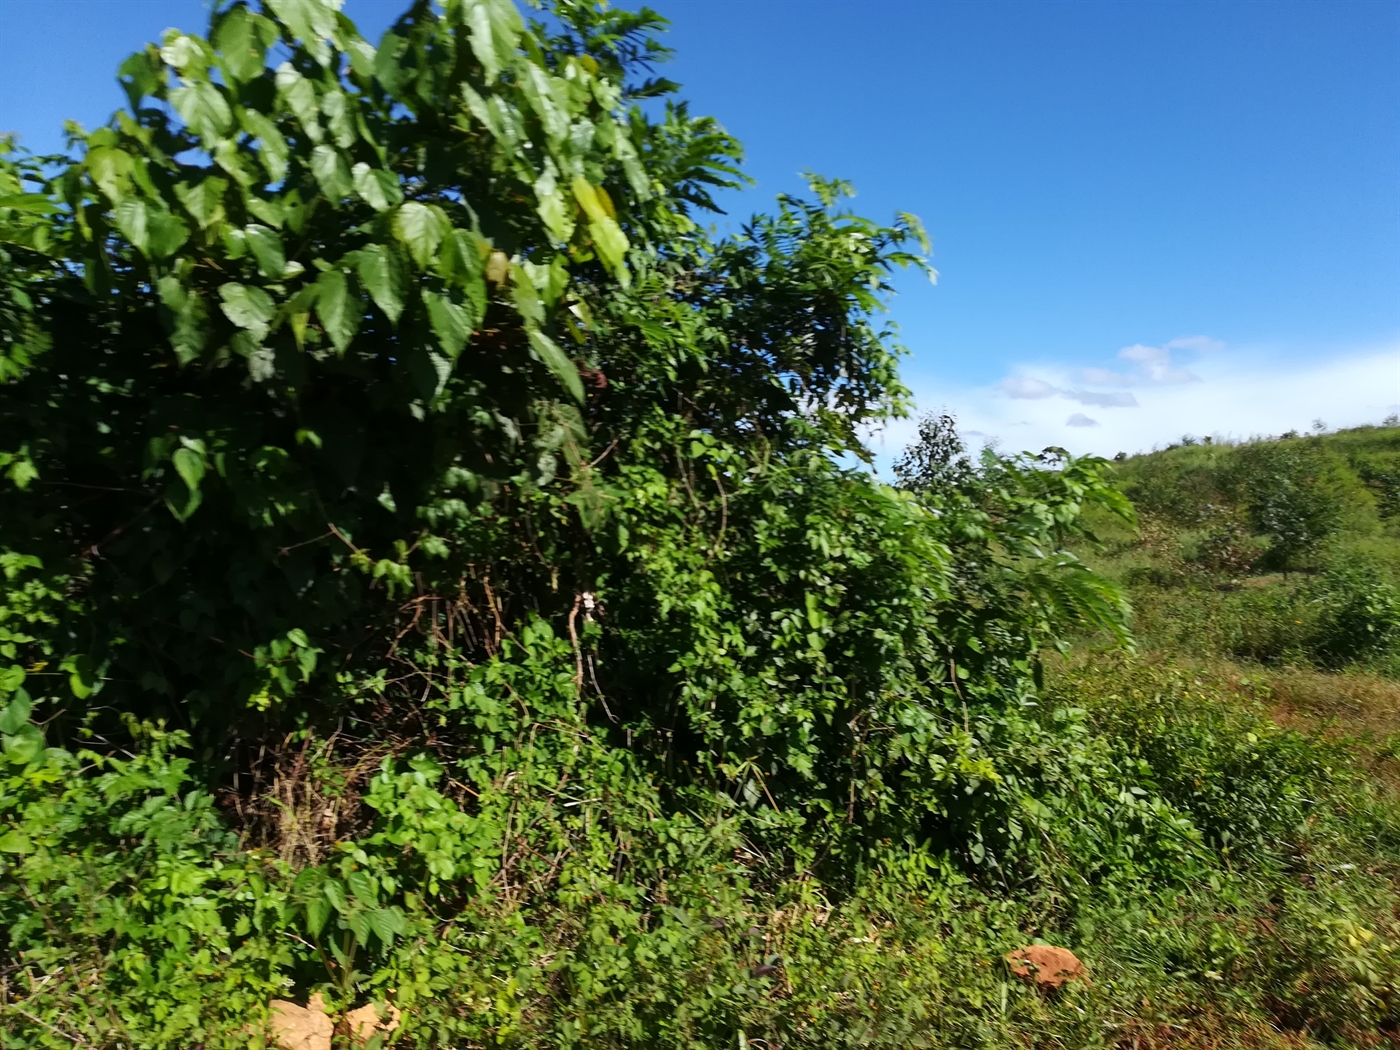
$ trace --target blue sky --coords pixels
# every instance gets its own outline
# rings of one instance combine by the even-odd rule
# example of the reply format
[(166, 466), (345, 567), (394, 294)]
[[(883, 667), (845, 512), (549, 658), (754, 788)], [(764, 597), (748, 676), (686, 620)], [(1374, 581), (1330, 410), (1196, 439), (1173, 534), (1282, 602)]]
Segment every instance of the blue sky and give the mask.
[[(676, 60), (662, 71), (682, 83), (695, 111), (714, 114), (745, 143), (756, 187), (725, 200), (735, 218), (765, 207), (775, 193), (800, 190), (802, 169), (850, 179), (860, 192), (853, 206), (879, 219), (905, 209), (921, 216), (933, 238), (939, 284), (905, 280), (891, 312), (912, 352), (905, 371), (923, 409), (954, 409), (975, 439), (995, 438), (1008, 450), (1055, 444), (1108, 454), (1166, 443), (1186, 433), (1238, 436), (1305, 428), (1316, 417), (1335, 427), (1373, 421), (1400, 410), (1400, 4), (1392, 2), (1080, 2), (1076, 0), (952, 3), (869, 0), (656, 0), (652, 6), (671, 19)], [(56, 148), (65, 116), (96, 125), (119, 103), (113, 72), (121, 57), (168, 26), (203, 29), (202, 0), (0, 0), (0, 38), (12, 43), (0, 71), (0, 130), (17, 130), (33, 149)], [(402, 8), (398, 0), (347, 0), (346, 11), (375, 37)], [(909, 429), (898, 425), (875, 440), (893, 452)]]

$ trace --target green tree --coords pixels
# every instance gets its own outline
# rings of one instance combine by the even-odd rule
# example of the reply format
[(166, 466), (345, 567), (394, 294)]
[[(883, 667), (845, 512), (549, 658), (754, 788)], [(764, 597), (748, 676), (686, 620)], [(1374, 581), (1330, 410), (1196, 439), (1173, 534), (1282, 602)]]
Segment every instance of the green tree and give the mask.
[(1336, 530), (1340, 521), (1341, 505), (1326, 484), (1327, 465), (1323, 454), (1296, 441), (1247, 445), (1238, 450), (1232, 468), (1235, 483), (1243, 494), (1246, 511), (1255, 530), (1270, 539), (1269, 556), (1279, 568), (1286, 568), (1300, 555), (1313, 551)]

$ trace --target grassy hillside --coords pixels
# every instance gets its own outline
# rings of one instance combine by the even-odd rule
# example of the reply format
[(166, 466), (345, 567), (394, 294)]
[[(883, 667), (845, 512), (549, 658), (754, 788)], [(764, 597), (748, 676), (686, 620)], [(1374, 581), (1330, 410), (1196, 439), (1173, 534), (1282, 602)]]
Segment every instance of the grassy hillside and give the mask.
[[(1400, 855), (1395, 838), (1400, 759), (1400, 427), (1387, 426), (1232, 444), (1190, 443), (1119, 461), (1120, 481), (1140, 515), (1136, 529), (1104, 513), (1093, 520), (1099, 542), (1078, 548), (1086, 563), (1124, 588), (1134, 610), (1135, 651), (1092, 639), (1047, 664), (1049, 707), (1083, 709), (1090, 727), (1148, 766), (1162, 795), (1188, 812), (1239, 881), (1223, 894), (1217, 884), (1204, 911), (1165, 919), (1174, 946), (1207, 936), (1231, 964), (1202, 972), (1223, 1000), (1242, 1008), (1227, 1033), (1212, 1032), (1212, 1005), (1179, 1026), (1165, 1045), (1394, 1045), (1394, 1020), (1331, 1027), (1315, 1013), (1319, 991), (1346, 1015), (1364, 987), (1394, 1005), (1397, 990), (1359, 957), (1394, 935), (1400, 903)], [(1164, 935), (1153, 918), (1140, 928), (1152, 946)]]
[(1136, 531), (1104, 516), (1095, 523), (1103, 546), (1083, 552), (1088, 563), (1126, 589), (1134, 609), (1134, 630), (1144, 659), (1168, 659), (1224, 674), (1253, 696), (1267, 696), (1277, 716), (1290, 724), (1323, 725), (1352, 734), (1378, 756), (1390, 755), (1400, 741), (1400, 521), (1400, 427), (1384, 426), (1234, 445), (1186, 444), (1120, 462), (1120, 479), (1140, 515)]

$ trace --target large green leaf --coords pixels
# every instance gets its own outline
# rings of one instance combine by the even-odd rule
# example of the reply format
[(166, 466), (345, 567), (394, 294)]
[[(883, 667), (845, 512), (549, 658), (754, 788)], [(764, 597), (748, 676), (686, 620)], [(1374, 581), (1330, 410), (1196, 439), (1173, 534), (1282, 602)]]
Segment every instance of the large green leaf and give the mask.
[(453, 361), (458, 357), (472, 334), (471, 318), (462, 306), (453, 302), (448, 295), (424, 290), (423, 296), (428, 312), (431, 325), (443, 349)]
[(117, 202), (124, 198), (129, 191), (134, 164), (131, 154), (118, 148), (99, 146), (88, 151), (85, 162), (92, 179), (110, 200)]
[(337, 202), (350, 195), (354, 188), (350, 168), (344, 156), (332, 146), (322, 145), (314, 148), (310, 160), (312, 171), (323, 191), (333, 202)]
[(34, 214), (52, 214), (61, 210), (61, 206), (57, 204), (45, 195), (36, 193), (26, 193), (7, 196), (0, 196), (0, 209), (11, 209)]
[(171, 103), (189, 128), (207, 143), (212, 143), (228, 134), (233, 124), (233, 112), (219, 87), (206, 80), (171, 90), (169, 97)]
[(288, 62), (278, 68), (275, 75), (275, 83), (283, 100), (302, 126), (302, 130), (313, 143), (319, 143), (324, 136), (319, 121), (319, 106), (314, 85)]
[(3, 736), (3, 751), (5, 756), (11, 763), (22, 765), (28, 764), (43, 752), (45, 740), (42, 730), (33, 724), (27, 724), (19, 728), (13, 735), (8, 734)]
[(340, 3), (329, 3), (324, 0), (266, 0), (267, 5), (292, 31), (315, 61), (324, 66), (330, 65), (332, 53), (326, 42), (336, 38), (336, 24), (335, 13)]
[(172, 463), (191, 494), (198, 490), (205, 474), (206, 468), (204, 456), (190, 448), (183, 447), (176, 450), (172, 455)]
[(120, 231), (136, 249), (149, 258), (157, 260), (167, 258), (178, 250), (189, 238), (189, 228), (183, 221), (169, 212), (164, 206), (135, 198), (127, 198), (114, 209), (114, 221)]
[(246, 82), (259, 76), (264, 71), (267, 49), (277, 40), (276, 23), (240, 5), (231, 9), (219, 21), (212, 35), (212, 42), (222, 56), (224, 68), (236, 80)]
[(542, 332), (532, 329), (529, 333), (530, 344), (540, 359), (578, 402), (584, 402), (584, 392), (578, 371), (574, 364), (552, 340)]
[(176, 185), (175, 192), (181, 203), (200, 228), (205, 229), (224, 220), (225, 214), (223, 199), (229, 185), (228, 180), (215, 176), (208, 176), (193, 185), (182, 183)]
[(357, 270), (360, 281), (375, 303), (392, 322), (397, 322), (402, 313), (407, 280), (404, 263), (398, 252), (392, 248), (373, 243), (359, 252)]
[(472, 50), (482, 66), (488, 80), (494, 80), (513, 59), (522, 27), (522, 21), (518, 10), (512, 0), (465, 0), (466, 19), (470, 29)]
[(258, 140), (258, 157), (272, 181), (280, 181), (285, 177), (288, 165), (289, 149), (283, 136), (271, 119), (265, 115), (253, 109), (240, 110), (240, 122), (245, 131)]
[(316, 283), (317, 292), (316, 311), (322, 326), (337, 351), (343, 352), (351, 343), (361, 323), (361, 305), (359, 299), (349, 287), (348, 277), (340, 270), (332, 269), (321, 274)]
[(364, 162), (356, 163), (351, 172), (356, 193), (376, 211), (386, 211), (402, 202), (403, 196), (397, 176), (392, 172), (372, 167)]
[(394, 232), (408, 249), (411, 256), (420, 269), (428, 267), (450, 226), (439, 209), (411, 200), (400, 207), (394, 217)]
[(285, 251), (280, 236), (273, 230), (258, 224), (250, 224), (244, 227), (244, 233), (249, 247), (257, 263), (259, 271), (264, 277), (274, 280), (282, 278), (286, 267)]
[(258, 342), (265, 336), (275, 312), (274, 302), (264, 290), (237, 283), (228, 283), (220, 286), (221, 310), (232, 323), (250, 333)]
[(0, 734), (11, 734), (15, 733), (30, 720), (32, 705), (29, 695), (22, 689), (17, 689), (6, 706), (0, 710)]

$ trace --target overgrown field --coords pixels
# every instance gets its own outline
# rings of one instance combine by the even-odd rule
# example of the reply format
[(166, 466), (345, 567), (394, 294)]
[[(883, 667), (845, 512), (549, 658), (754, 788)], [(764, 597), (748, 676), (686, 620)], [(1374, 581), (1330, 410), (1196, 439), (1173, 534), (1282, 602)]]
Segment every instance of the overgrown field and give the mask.
[[(739, 144), (668, 95), (655, 16), (559, 0), (531, 23), (507, 0), (416, 3), (376, 46), (323, 0), (221, 1), (205, 38), (175, 31), (120, 67), (127, 105), (95, 132), (72, 126), (68, 156), (35, 158), (6, 142), (0, 162), (0, 1047), (178, 1048), (268, 1045), (270, 1002), (322, 1000), (352, 1046), (345, 1013), (368, 1004), (399, 1021), (368, 1041), (379, 1047), (1373, 1047), (1400, 1042), (1400, 807), (1397, 803), (1397, 428), (1157, 453), (1118, 465), (1061, 452), (968, 458), (949, 420), (927, 419), (889, 487), (861, 468), (861, 433), (909, 410), (892, 335), (880, 320), (893, 270), (927, 268), (924, 232), (910, 215), (884, 226), (849, 212), (843, 184), (820, 179), (726, 239), (707, 230), (714, 188), (742, 181)], [(1045, 993), (1010, 972), (1003, 954), (1038, 941), (1073, 949), (1090, 978)]]

